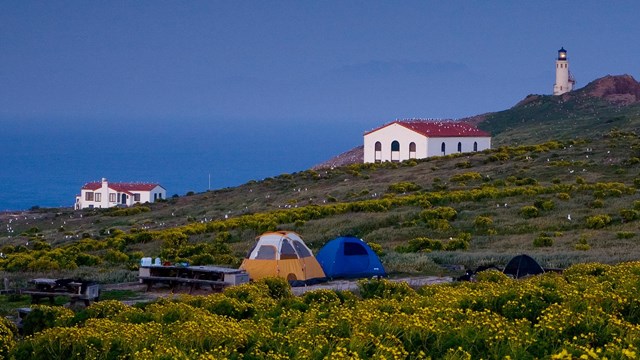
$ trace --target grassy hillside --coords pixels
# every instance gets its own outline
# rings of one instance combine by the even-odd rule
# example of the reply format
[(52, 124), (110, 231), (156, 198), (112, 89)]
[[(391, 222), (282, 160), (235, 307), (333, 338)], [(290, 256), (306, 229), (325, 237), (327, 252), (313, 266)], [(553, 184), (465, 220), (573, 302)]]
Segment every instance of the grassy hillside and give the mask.
[(582, 89), (559, 96), (530, 95), (511, 109), (486, 115), (483, 121), (478, 124), (481, 129), (491, 132), (494, 137), (494, 144), (503, 145), (533, 144), (553, 139), (561, 140), (574, 139), (599, 139), (612, 129), (636, 132), (640, 126), (640, 84), (627, 74), (620, 76), (609, 76), (593, 81)]
[(479, 127), (495, 135), (494, 144), (501, 145), (528, 144), (536, 143), (552, 139), (577, 139), (584, 138), (597, 139), (613, 128), (629, 131), (636, 131), (640, 125), (640, 104), (625, 106), (615, 106), (602, 99), (574, 97), (566, 101), (561, 97), (533, 95), (526, 99), (526, 103), (507, 110), (491, 114)]
[(439, 265), (456, 264), (472, 267), (491, 263), (504, 264), (514, 254), (529, 253), (547, 267), (564, 267), (578, 262), (593, 261), (613, 263), (640, 258), (639, 238), (640, 198), (635, 189), (640, 185), (640, 140), (634, 131), (640, 119), (638, 105), (613, 105), (605, 100), (577, 95), (565, 97), (532, 96), (512, 109), (488, 115), (479, 126), (495, 134), (493, 150), (471, 154), (461, 154), (400, 163), (358, 164), (326, 170), (309, 170), (250, 182), (241, 186), (168, 199), (164, 202), (132, 208), (76, 211), (68, 209), (43, 209), (17, 214), (0, 214), (0, 267), (8, 277), (32, 277), (40, 273), (83, 276), (106, 282), (134, 279), (136, 266), (142, 256), (160, 256), (164, 259), (199, 264), (213, 263), (237, 266), (260, 232), (277, 229), (294, 230), (315, 250), (337, 235), (356, 235), (374, 244), (389, 272), (439, 274), (446, 271)]

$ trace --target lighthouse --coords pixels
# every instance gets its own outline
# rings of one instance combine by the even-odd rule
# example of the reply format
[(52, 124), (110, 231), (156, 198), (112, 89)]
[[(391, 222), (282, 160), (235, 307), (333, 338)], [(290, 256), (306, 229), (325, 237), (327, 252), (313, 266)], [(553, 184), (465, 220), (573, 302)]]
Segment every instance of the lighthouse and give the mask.
[(558, 52), (558, 56), (556, 62), (556, 78), (553, 91), (553, 95), (559, 95), (563, 94), (572, 90), (574, 85), (575, 85), (575, 81), (569, 70), (569, 67), (567, 55), (567, 51), (562, 47)]

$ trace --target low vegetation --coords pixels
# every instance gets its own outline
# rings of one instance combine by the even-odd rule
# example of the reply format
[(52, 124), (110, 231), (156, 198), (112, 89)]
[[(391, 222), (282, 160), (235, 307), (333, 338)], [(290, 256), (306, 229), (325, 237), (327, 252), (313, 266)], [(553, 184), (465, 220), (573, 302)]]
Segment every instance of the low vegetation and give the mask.
[(101, 359), (124, 358), (148, 359), (263, 358), (387, 358), (410, 359), (442, 358), (447, 359), (490, 358), (533, 359), (537, 358), (560, 359), (592, 358), (637, 359), (640, 346), (640, 305), (636, 287), (640, 279), (640, 263), (626, 263), (613, 266), (591, 263), (571, 266), (562, 275), (551, 273), (523, 280), (513, 280), (496, 271), (480, 273), (478, 282), (427, 286), (418, 289), (385, 280), (360, 280), (357, 294), (345, 291), (315, 290), (298, 297), (293, 296), (284, 280), (270, 279), (227, 289), (223, 293), (206, 296), (182, 296), (134, 306), (111, 300), (96, 303), (85, 310), (74, 312), (63, 307), (36, 306), (25, 322), (25, 332), (33, 335), (23, 339), (17, 338), (11, 323), (0, 322), (0, 354), (17, 359)]

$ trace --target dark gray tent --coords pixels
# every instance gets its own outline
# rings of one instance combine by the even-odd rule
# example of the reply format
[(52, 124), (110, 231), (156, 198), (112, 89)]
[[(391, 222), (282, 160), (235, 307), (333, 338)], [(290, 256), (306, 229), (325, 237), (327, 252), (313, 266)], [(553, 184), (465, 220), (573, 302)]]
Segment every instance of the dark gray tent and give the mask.
[(544, 269), (532, 258), (527, 255), (524, 254), (513, 257), (505, 267), (503, 273), (517, 279), (523, 277), (532, 275), (536, 275), (544, 273)]

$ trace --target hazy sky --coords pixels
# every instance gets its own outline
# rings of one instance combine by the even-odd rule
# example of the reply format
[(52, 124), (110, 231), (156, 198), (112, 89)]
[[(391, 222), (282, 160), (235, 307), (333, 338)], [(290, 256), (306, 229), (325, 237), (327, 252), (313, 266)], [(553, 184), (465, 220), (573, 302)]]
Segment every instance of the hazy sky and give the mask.
[(5, 0), (0, 2), (0, 119), (123, 119), (127, 121), (176, 121), (180, 119), (216, 119), (220, 124), (241, 119), (268, 120), (293, 119), (317, 122), (352, 119), (373, 126), (402, 117), (455, 118), (508, 108), (530, 93), (551, 94), (554, 81), (554, 60), (561, 45), (567, 49), (571, 68), (580, 88), (601, 75), (627, 73), (640, 78), (640, 2), (636, 1), (166, 1), (38, 1)]

